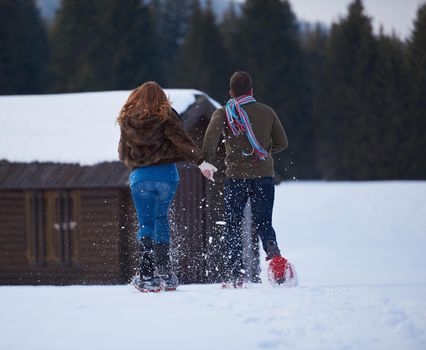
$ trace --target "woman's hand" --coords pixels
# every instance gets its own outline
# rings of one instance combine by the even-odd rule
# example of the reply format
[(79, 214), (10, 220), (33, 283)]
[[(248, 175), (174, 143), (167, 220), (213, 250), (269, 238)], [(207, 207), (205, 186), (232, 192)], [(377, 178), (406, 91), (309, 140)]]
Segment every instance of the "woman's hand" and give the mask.
[(213, 179), (214, 173), (218, 170), (216, 167), (209, 163), (205, 161), (204, 161), (198, 166), (204, 176), (208, 179), (214, 182), (214, 177)]

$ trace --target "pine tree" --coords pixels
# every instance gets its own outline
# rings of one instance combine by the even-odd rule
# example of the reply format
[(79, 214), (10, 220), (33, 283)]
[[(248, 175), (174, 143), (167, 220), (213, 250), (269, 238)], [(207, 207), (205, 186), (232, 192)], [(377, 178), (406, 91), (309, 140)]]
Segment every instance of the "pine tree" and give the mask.
[(289, 177), (310, 178), (315, 173), (313, 157), (312, 129), (307, 82), (308, 77), (304, 68), (305, 62), (300, 46), (298, 24), (289, 2), (280, 0), (247, 0), (244, 5), (240, 22), (238, 54), (241, 67), (249, 72), (253, 77), (255, 98), (270, 105), (276, 110), (286, 129), (289, 139), (289, 150), (275, 157), (275, 164), (276, 172), (282, 177)]
[(301, 38), (302, 50), (305, 57), (305, 69), (306, 73), (309, 78), (308, 91), (308, 99), (307, 103), (311, 106), (310, 113), (311, 114), (312, 142), (310, 145), (313, 149), (311, 159), (314, 164), (312, 173), (312, 177), (318, 178), (319, 174), (319, 170), (317, 168), (318, 149), (317, 144), (320, 141), (316, 139), (316, 134), (314, 126), (313, 116), (318, 115), (318, 111), (315, 110), (322, 101), (318, 101), (324, 88), (325, 61), (326, 49), (328, 38), (328, 33), (326, 28), (319, 24), (317, 24), (313, 27), (306, 27)]
[(408, 114), (408, 87), (407, 72), (404, 63), (405, 46), (395, 35), (391, 36), (385, 36), (382, 30), (377, 40), (378, 63), (375, 71), (374, 80), (374, 85), (376, 89), (373, 108), (375, 108), (377, 114), (381, 116), (381, 122), (377, 131), (376, 139), (378, 143), (375, 147), (376, 160), (375, 167), (371, 169), (370, 178), (377, 179), (400, 179), (407, 178), (405, 174), (406, 160), (406, 148), (404, 139), (407, 139), (406, 129), (406, 125)]
[(361, 0), (355, 0), (349, 7), (348, 15), (338, 23), (333, 25), (327, 49), (324, 86), (316, 101), (320, 101), (316, 109), (315, 126), (318, 134), (319, 160), (322, 176), (328, 179), (364, 179), (369, 178), (369, 172), (375, 165), (375, 138), (380, 122), (379, 117), (372, 106), (374, 102), (374, 82), (373, 78), (377, 63), (377, 50), (376, 43), (372, 30), (371, 21), (364, 13), (364, 9)]
[(124, 0), (119, 2), (114, 0), (97, 0), (85, 1), (63, 0), (62, 7), (58, 12), (51, 34), (52, 52), (51, 71), (56, 82), (54, 91), (84, 91), (114, 89), (126, 89), (133, 88), (148, 80), (157, 80), (159, 76), (159, 70), (156, 62), (158, 55), (157, 41), (149, 7), (139, 0)]
[(110, 77), (105, 83), (107, 89), (126, 89), (133, 88), (148, 80), (161, 81), (161, 68), (158, 63), (160, 53), (159, 48), (158, 37), (155, 28), (155, 23), (149, 7), (139, 0), (104, 0), (100, 18), (101, 22), (100, 33), (103, 39), (101, 48), (102, 56), (100, 56), (99, 61), (104, 69), (103, 71), (107, 77), (109, 71)]
[(426, 129), (426, 51), (426, 3), (419, 7), (416, 18), (414, 22), (414, 29), (408, 44), (407, 58), (410, 75), (410, 104), (409, 117), (406, 125), (409, 135), (405, 135), (404, 141), (407, 148), (407, 165), (405, 169), (407, 177), (415, 179), (426, 179), (426, 139), (425, 135)]
[(223, 39), (223, 43), (228, 54), (229, 58), (230, 71), (235, 71), (240, 70), (239, 56), (238, 52), (239, 42), (239, 26), (240, 16), (237, 12), (234, 2), (230, 2), (228, 7), (223, 14), (221, 23), (220, 24), (220, 31)]
[(165, 86), (174, 87), (176, 82), (177, 66), (177, 59), (179, 50), (188, 32), (192, 16), (197, 4), (196, 0), (156, 0), (151, 2), (155, 18), (160, 52), (159, 63), (163, 77), (162, 82)]
[(91, 1), (81, 1), (63, 0), (61, 7), (57, 12), (50, 34), (51, 52), (50, 70), (52, 78), (52, 90), (55, 92), (61, 92), (84, 91), (101, 89), (101, 85), (96, 85), (97, 77), (95, 68), (93, 64), (94, 59), (97, 55), (97, 38), (99, 18), (99, 8), (100, 4), (99, 0)]
[(16, 94), (39, 93), (44, 91), (46, 64), (48, 57), (48, 45), (46, 29), (33, 0), (0, 0), (0, 94)]
[(184, 88), (196, 88), (206, 92), (219, 101), (223, 102), (227, 98), (228, 88), (229, 71), (227, 68), (227, 59), (228, 55), (223, 45), (223, 41), (218, 27), (215, 21), (215, 16), (209, 2), (205, 11), (199, 5), (195, 7), (188, 34), (185, 38), (179, 53), (179, 61), (177, 75), (177, 86)]

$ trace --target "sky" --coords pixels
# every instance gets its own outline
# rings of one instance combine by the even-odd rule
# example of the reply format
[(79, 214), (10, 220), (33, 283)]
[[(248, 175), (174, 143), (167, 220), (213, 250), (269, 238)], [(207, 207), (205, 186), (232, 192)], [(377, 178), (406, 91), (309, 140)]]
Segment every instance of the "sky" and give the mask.
[[(385, 32), (389, 35), (393, 31), (402, 38), (408, 38), (413, 28), (413, 21), (416, 15), (417, 9), (420, 4), (426, 2), (425, 0), (364, 0), (363, 2), (368, 16), (372, 18), (374, 27), (377, 32), (382, 24)], [(326, 24), (330, 24), (346, 14), (348, 6), (353, 0), (290, 0), (294, 11), (299, 19), (311, 22), (321, 22)], [(236, 0), (240, 2), (245, 2), (242, 0)]]

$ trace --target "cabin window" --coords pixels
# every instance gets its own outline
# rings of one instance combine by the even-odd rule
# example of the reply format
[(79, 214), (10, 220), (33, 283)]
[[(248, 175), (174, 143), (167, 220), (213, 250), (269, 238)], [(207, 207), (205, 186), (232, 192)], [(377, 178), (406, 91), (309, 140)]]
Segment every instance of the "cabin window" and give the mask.
[(55, 265), (66, 266), (70, 266), (77, 261), (77, 230), (78, 228), (76, 211), (77, 199), (77, 192), (64, 190), (56, 191), (45, 190), (47, 191), (31, 191), (27, 197), (29, 203), (27, 206), (30, 218), (30, 225), (28, 239), (28, 253), (30, 261), (37, 266)]

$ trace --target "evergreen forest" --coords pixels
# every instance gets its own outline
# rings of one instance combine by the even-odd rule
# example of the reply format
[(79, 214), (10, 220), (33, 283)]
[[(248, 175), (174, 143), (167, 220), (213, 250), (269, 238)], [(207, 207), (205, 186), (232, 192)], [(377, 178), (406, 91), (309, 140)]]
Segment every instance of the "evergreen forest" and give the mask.
[(418, 7), (410, 36), (405, 38), (374, 31), (371, 18), (366, 13), (362, 0), (353, 0), (342, 17), (329, 27), (301, 22), (292, 9), (290, 0), (246, 0), (240, 7), (230, 2), (229, 8), (219, 18), (213, 10), (211, 1), (187, 0), (63, 0), (53, 20), (48, 22), (42, 18), (34, 0), (0, 0), (0, 95), (37, 94), (113, 90), (130, 90), (149, 80), (156, 80), (163, 88), (192, 88), (202, 90), (222, 104), (228, 100), (229, 78), (234, 71), (245, 70), (253, 76), (255, 99), (273, 107), (284, 125), (289, 141), (289, 149), (275, 157), (277, 179), (368, 180), (426, 179), (426, 1)]

